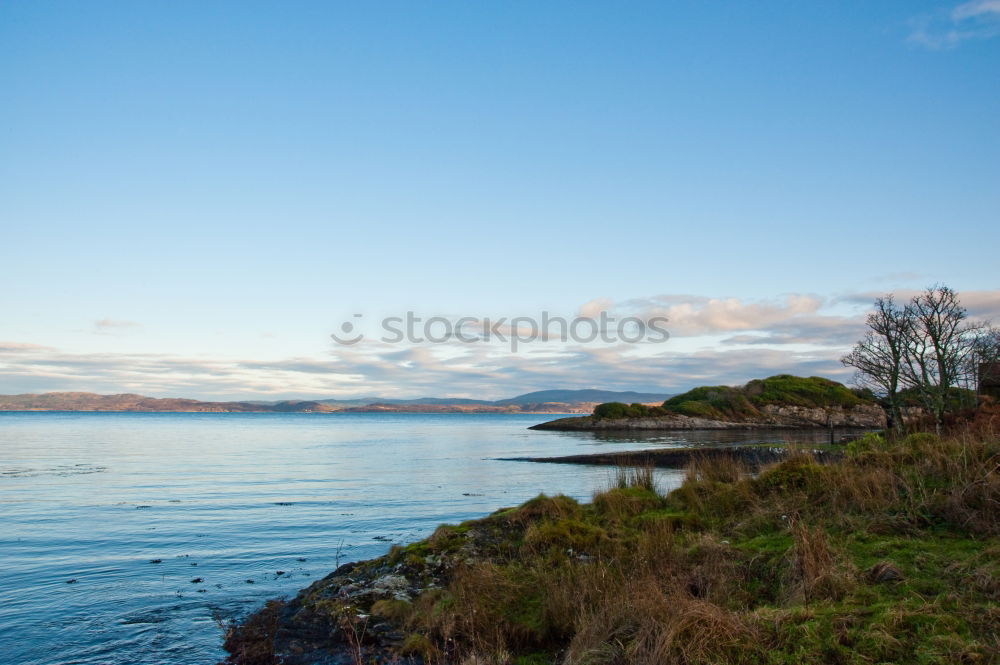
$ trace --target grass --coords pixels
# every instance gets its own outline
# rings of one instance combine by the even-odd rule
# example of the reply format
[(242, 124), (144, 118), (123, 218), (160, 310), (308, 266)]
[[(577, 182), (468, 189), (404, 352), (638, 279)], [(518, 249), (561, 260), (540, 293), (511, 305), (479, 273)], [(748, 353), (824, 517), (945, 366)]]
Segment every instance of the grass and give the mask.
[[(467, 526), (474, 532), (491, 533), (493, 546), (457, 566), (446, 588), (427, 591), (414, 601), (371, 608), (406, 627), (408, 650), (431, 662), (556, 664), (681, 663), (688, 664), (897, 663), (1000, 663), (1000, 461), (1000, 444), (994, 436), (939, 438), (922, 434), (891, 442), (872, 434), (851, 445), (843, 461), (823, 466), (801, 453), (754, 476), (735, 464), (692, 464), (682, 488), (663, 496), (649, 471), (622, 471), (588, 505), (565, 497), (540, 497)], [(451, 533), (428, 540), (426, 553), (454, 551)]]

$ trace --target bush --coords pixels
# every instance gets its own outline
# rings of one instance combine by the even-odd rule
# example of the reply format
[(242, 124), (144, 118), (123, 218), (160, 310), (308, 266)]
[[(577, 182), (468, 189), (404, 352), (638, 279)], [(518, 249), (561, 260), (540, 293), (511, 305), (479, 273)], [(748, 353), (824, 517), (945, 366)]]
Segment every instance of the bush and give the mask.
[(875, 403), (870, 391), (853, 391), (842, 384), (820, 377), (805, 378), (784, 374), (760, 380), (754, 380), (741, 387), (719, 386), (702, 386), (664, 401), (663, 410), (688, 416), (726, 420), (753, 419), (761, 415), (760, 408), (771, 404), (812, 407), (848, 407), (863, 403)]
[(657, 416), (666, 415), (665, 410), (658, 406), (650, 406), (638, 403), (633, 403), (629, 405), (619, 402), (611, 402), (609, 403), (602, 403), (595, 407), (593, 415), (598, 418), (616, 419), (621, 418), (653, 417)]
[(861, 403), (861, 397), (842, 384), (822, 377), (812, 377), (806, 378), (784, 374), (750, 382), (743, 388), (751, 400), (757, 405), (777, 404), (813, 407), (836, 406), (851, 406)]

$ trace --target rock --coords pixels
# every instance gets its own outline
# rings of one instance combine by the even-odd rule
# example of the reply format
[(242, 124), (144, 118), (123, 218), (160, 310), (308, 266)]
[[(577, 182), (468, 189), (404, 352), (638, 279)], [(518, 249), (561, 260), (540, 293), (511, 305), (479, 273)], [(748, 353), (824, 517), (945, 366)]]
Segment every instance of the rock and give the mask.
[(74, 584), (78, 582), (78, 580), (74, 578), (70, 579), (65, 581), (68, 584)]
[(203, 583), (203, 578), (199, 577), (193, 579), (192, 578), (191, 583), (199, 584), (197, 583)]
[(867, 575), (870, 583), (876, 583), (895, 582), (902, 581), (904, 577), (900, 570), (892, 563), (883, 561), (876, 564), (869, 570)]

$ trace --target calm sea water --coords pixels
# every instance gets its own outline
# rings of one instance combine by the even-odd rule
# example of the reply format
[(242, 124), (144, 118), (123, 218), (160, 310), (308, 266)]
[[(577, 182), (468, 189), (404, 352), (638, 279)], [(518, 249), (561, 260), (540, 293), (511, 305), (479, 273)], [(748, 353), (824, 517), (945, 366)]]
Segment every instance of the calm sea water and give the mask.
[[(569, 454), (650, 447), (774, 440), (782, 435), (717, 432), (638, 437), (528, 431), (527, 427), (548, 417), (511, 415), (0, 413), (0, 662), (22, 665), (215, 663), (224, 656), (217, 620), (245, 615), (270, 598), (292, 594), (343, 562), (382, 555), (391, 544), (426, 537), (441, 522), (456, 522), (519, 503), (543, 491), (586, 498), (609, 481), (607, 468), (496, 461), (495, 457)], [(663, 472), (660, 481), (666, 488), (679, 482), (680, 473)]]

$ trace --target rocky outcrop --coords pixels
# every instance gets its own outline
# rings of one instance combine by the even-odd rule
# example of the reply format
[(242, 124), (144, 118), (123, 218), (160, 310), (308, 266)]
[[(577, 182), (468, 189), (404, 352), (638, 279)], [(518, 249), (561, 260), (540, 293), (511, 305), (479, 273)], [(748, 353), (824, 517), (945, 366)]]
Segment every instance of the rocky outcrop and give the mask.
[(579, 431), (677, 430), (726, 429), (797, 429), (838, 427), (878, 429), (886, 426), (885, 412), (876, 404), (863, 404), (850, 407), (806, 407), (786, 405), (768, 405), (761, 407), (759, 416), (747, 421), (728, 421), (686, 416), (678, 414), (652, 417), (624, 418), (598, 418), (591, 416), (563, 418), (532, 426), (536, 430)]
[(465, 525), (440, 527), (430, 539), (403, 547), (396, 546), (386, 555), (375, 559), (342, 565), (334, 572), (304, 589), (289, 601), (271, 601), (261, 610), (228, 629), (224, 647), (230, 654), (226, 665), (354, 665), (361, 663), (380, 665), (422, 665), (425, 661), (422, 643), (405, 632), (400, 612), (413, 607), (413, 601), (426, 591), (446, 588), (455, 568), (479, 562), (511, 557), (510, 541), (526, 528), (524, 520), (511, 519), (512, 508)]

